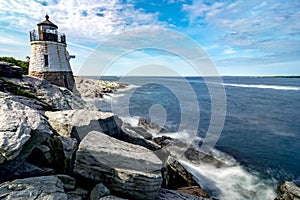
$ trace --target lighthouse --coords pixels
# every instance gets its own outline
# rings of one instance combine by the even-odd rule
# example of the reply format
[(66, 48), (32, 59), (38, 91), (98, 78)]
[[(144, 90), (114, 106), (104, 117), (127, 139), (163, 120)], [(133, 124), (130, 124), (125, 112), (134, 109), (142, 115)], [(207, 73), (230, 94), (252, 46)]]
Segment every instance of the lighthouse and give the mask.
[(38, 28), (36, 32), (36, 30), (30, 31), (30, 37), (31, 49), (29, 69), (29, 75), (44, 79), (48, 81), (53, 84), (60, 86), (65, 87), (72, 91), (75, 83), (71, 67), (69, 61), (71, 58), (75, 58), (75, 56), (70, 56), (66, 48), (67, 47), (65, 34), (59, 33), (58, 30), (58, 26), (51, 22), (48, 15), (45, 15), (46, 20), (36, 25)]

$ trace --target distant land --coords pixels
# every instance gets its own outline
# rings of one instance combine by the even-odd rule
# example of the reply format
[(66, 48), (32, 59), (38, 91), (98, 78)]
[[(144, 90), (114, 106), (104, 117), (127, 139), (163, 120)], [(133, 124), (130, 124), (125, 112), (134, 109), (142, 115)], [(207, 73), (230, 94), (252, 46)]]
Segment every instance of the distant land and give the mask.
[(300, 76), (259, 76), (259, 78), (300, 78)]

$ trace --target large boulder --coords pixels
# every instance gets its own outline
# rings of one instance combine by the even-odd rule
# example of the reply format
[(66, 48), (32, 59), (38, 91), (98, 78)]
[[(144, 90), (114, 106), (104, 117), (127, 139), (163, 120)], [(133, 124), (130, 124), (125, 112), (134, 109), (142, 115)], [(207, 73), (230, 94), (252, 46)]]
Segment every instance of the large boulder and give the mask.
[(56, 131), (59, 135), (66, 137), (70, 137), (75, 138), (80, 142), (85, 136), (85, 135), (91, 131), (99, 131), (114, 137), (119, 137), (120, 132), (121, 120), (116, 116), (112, 113), (108, 112), (95, 111), (85, 110), (69, 110), (67, 111), (61, 111), (51, 112), (49, 111), (44, 114), (49, 118), (48, 120), (51, 125)]
[(24, 105), (18, 102), (12, 100), (7, 96), (1, 96), (4, 98), (0, 98), (0, 157), (0, 163), (12, 160), (17, 157), (25, 144), (30, 141), (32, 145), (28, 147), (26, 155), (30, 154), (34, 147), (38, 145), (43, 141), (47, 139), (52, 133), (51, 128), (45, 117), (40, 114), (39, 112)]
[(44, 200), (53, 199), (68, 200), (67, 195), (64, 190), (64, 186), (62, 182), (58, 177), (54, 176), (40, 176), (42, 177), (37, 177), (21, 179), (17, 179), (13, 181), (9, 182), (5, 182), (0, 185), (0, 199), (35, 199)]
[(111, 137), (100, 132), (92, 131), (87, 134), (80, 144), (76, 156), (74, 171), (76, 174), (88, 179), (105, 184), (112, 191), (126, 197), (130, 197), (132, 199), (155, 199), (162, 183), (161, 170), (162, 164), (161, 160), (157, 158), (153, 152), (143, 147), (124, 142)]
[(300, 200), (300, 188), (295, 185), (294, 183), (286, 181), (285, 181), (279, 185), (278, 188), (278, 193), (276, 198), (274, 199), (277, 200)]
[(169, 156), (166, 160), (162, 169), (163, 181), (162, 187), (164, 188), (176, 190), (182, 192), (180, 193), (184, 193), (202, 197), (209, 198), (209, 196), (207, 192), (203, 189), (201, 187), (196, 181), (191, 173), (188, 172), (182, 164), (175, 159)]
[(21, 67), (15, 66), (13, 64), (6, 62), (0, 61), (0, 76), (3, 77), (20, 78), (22, 78), (22, 73), (23, 71)]

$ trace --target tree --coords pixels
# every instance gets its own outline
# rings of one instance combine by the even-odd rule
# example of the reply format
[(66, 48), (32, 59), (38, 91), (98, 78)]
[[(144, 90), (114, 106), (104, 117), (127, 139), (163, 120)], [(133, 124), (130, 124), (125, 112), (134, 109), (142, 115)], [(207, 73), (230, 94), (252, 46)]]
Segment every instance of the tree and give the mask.
[(0, 61), (3, 61), (11, 63), (17, 66), (18, 66), (22, 67), (23, 71), (23, 74), (27, 75), (28, 74), (29, 62), (30, 57), (28, 56), (26, 57), (27, 61), (17, 60), (15, 58), (11, 57), (0, 57)]

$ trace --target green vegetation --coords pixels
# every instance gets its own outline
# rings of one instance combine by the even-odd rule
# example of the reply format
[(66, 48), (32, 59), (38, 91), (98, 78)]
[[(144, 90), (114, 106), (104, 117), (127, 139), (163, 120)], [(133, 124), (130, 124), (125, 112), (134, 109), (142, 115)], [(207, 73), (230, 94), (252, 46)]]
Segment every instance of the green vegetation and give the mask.
[(26, 60), (27, 61), (17, 60), (15, 58), (11, 57), (0, 57), (0, 61), (3, 61), (11, 63), (17, 66), (18, 66), (22, 67), (23, 71), (23, 74), (27, 75), (28, 73), (29, 63), (29, 59), (30, 59), (27, 55)]
[(1, 81), (9, 86), (10, 87), (6, 88), (9, 92), (13, 93), (13, 94), (27, 97), (36, 99), (40, 100), (32, 93), (27, 91), (22, 90), (20, 87), (21, 86), (16, 85), (13, 83), (1, 77), (0, 76), (0, 81)]

